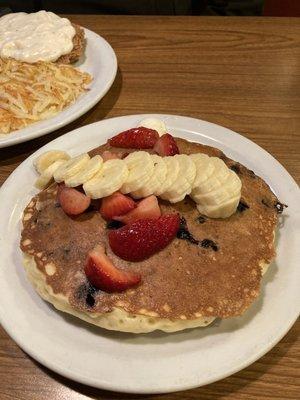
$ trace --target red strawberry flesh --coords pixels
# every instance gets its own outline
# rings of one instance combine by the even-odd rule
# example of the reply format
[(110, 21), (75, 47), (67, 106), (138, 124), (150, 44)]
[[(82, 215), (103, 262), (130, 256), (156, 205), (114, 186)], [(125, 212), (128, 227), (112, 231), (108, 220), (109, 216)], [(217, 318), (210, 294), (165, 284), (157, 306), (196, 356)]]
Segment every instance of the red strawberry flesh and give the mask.
[(180, 218), (178, 214), (166, 214), (157, 219), (145, 219), (139, 220), (118, 229), (109, 232), (108, 236), (110, 245), (113, 252), (122, 259), (129, 261), (140, 261), (147, 258), (161, 250), (167, 246), (172, 241), (179, 229), (180, 223)]
[(179, 154), (179, 150), (175, 140), (170, 134), (166, 133), (159, 138), (154, 147), (154, 150), (158, 155), (163, 156), (172, 156), (176, 154)]
[(82, 193), (74, 188), (69, 188), (62, 184), (60, 184), (58, 188), (58, 200), (64, 212), (69, 215), (78, 215), (82, 213), (90, 206), (91, 202), (91, 198)]
[(124, 215), (114, 217), (115, 220), (120, 221), (126, 224), (128, 224), (140, 219), (147, 219), (145, 218), (153, 219), (157, 219), (161, 216), (161, 212), (156, 196), (152, 195), (142, 200), (138, 203), (137, 207), (130, 211)]
[(89, 252), (85, 266), (84, 270), (87, 277), (90, 283), (95, 287), (104, 291), (111, 292), (116, 292), (123, 291), (129, 288), (138, 284), (141, 280), (141, 275), (130, 271), (126, 271), (116, 268), (108, 256), (105, 254), (104, 247), (98, 244), (93, 250)]
[(109, 140), (109, 144), (114, 147), (128, 148), (141, 149), (151, 149), (155, 144), (159, 138), (158, 132), (152, 129), (147, 128), (143, 127), (139, 127), (137, 128), (133, 128), (126, 131), (120, 133), (114, 137)]
[(116, 192), (110, 196), (103, 198), (101, 204), (100, 208), (100, 212), (102, 216), (105, 220), (109, 220), (113, 219), (113, 217), (117, 216), (121, 216), (129, 212), (134, 209), (136, 205), (133, 199), (128, 196), (126, 196), (119, 192)]

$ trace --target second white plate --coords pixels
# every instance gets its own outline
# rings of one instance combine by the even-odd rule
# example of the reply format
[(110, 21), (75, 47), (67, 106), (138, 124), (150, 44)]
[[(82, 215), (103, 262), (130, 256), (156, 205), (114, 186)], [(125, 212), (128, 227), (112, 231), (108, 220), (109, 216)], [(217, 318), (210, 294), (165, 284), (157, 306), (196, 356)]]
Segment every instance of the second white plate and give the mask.
[(290, 175), (271, 155), (249, 140), (225, 128), (203, 121), (185, 117), (165, 115), (156, 115), (165, 121), (169, 131), (176, 136), (217, 147), (224, 151), (228, 156), (239, 161), (264, 178), (282, 202), (289, 205), (281, 219), (281, 225), (277, 237), (277, 259), (270, 267), (263, 280), (260, 297), (242, 317), (214, 322), (212, 326), (169, 334), (159, 332), (137, 335), (112, 332), (91, 326), (82, 321), (56, 310), (37, 295), (25, 276), (19, 242), (21, 227), (20, 219), (24, 208), (36, 191), (33, 186), (36, 176), (32, 160), (47, 149), (63, 149), (74, 155), (96, 147), (118, 132), (135, 126), (147, 115), (136, 115), (105, 120), (73, 131), (49, 143), (22, 163), (6, 181), (0, 191), (0, 320), (9, 335), (31, 356), (49, 368), (73, 380), (100, 388), (123, 392), (142, 393), (153, 393), (177, 391), (207, 384), (232, 374), (249, 365), (268, 351), (281, 339), (298, 317), (300, 301), (299, 280), (300, 276), (299, 261), (300, 257), (297, 242), (299, 231), (299, 189)]
[(78, 118), (94, 106), (107, 92), (111, 86), (115, 78), (117, 70), (117, 59), (113, 49), (102, 37), (90, 30), (84, 28), (86, 40), (86, 46), (85, 51), (82, 57), (75, 65), (81, 70), (89, 73), (93, 77), (93, 81), (89, 86), (89, 90), (80, 96), (75, 103), (71, 105), (53, 117), (33, 124), (23, 129), (18, 130), (5, 135), (0, 133), (0, 148), (16, 144), (33, 139), (51, 132), (64, 126)]

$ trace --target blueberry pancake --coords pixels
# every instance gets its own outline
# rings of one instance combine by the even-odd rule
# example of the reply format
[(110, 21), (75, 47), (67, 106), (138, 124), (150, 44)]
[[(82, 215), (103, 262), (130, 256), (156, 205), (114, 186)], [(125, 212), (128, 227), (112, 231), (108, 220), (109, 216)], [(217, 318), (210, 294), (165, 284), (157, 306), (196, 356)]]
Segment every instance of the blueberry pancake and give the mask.
[[(125, 146), (120, 135), (88, 153), (88, 157), (81, 156), (72, 162), (65, 157), (53, 174), (55, 182), (50, 183), (32, 199), (24, 211), (21, 248), (25, 256), (25, 268), (29, 279), (41, 297), (63, 311), (106, 329), (138, 333), (149, 332), (157, 329), (168, 332), (208, 325), (216, 318), (228, 318), (242, 315), (259, 295), (262, 276), (275, 255), (274, 239), (278, 216), (283, 206), (261, 178), (241, 164), (228, 158), (218, 149), (177, 138), (171, 139), (164, 134), (159, 137), (151, 133), (150, 127), (140, 131), (127, 133)], [(238, 196), (234, 193), (235, 209), (223, 216), (225, 208), (210, 202), (193, 165), (189, 181), (187, 167), (182, 168), (184, 180), (180, 181), (180, 166), (198, 160), (195, 154), (201, 154), (201, 174), (212, 158), (221, 183), (233, 175), (241, 183)], [(175, 171), (168, 171), (157, 156), (178, 159), (179, 171), (173, 184), (160, 193), (164, 184), (148, 177), (145, 187), (139, 185), (148, 169), (145, 160), (141, 169), (139, 161), (149, 159), (149, 153), (156, 172), (166, 170), (165, 178)], [(105, 165), (120, 166), (111, 181), (121, 174), (121, 159), (128, 167), (126, 182), (109, 194), (103, 180)], [(78, 163), (85, 166), (85, 176), (90, 184), (79, 181)], [(225, 190), (225, 183), (207, 191), (214, 194), (213, 201), (217, 201), (216, 193)], [(228, 170), (226, 179), (221, 177), (220, 169), (224, 164)], [(135, 165), (139, 174), (136, 182), (130, 175)], [(50, 167), (40, 161), (37, 169), (44, 170)], [(62, 179), (67, 165), (72, 174)], [(185, 192), (173, 189), (179, 181)], [(128, 236), (135, 230), (135, 236)], [(193, 183), (198, 179), (197, 188)]]

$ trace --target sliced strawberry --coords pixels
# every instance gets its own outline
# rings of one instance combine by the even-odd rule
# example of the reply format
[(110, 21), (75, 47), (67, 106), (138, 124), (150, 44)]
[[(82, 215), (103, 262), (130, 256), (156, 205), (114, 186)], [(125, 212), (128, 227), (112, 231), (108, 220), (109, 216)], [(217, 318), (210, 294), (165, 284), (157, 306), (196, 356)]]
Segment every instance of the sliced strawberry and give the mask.
[(126, 224), (128, 224), (140, 219), (144, 219), (148, 218), (153, 219), (157, 219), (161, 216), (161, 212), (156, 196), (152, 195), (142, 200), (138, 203), (137, 207), (132, 210), (124, 215), (114, 217), (115, 220), (120, 221)]
[(166, 133), (159, 138), (154, 147), (154, 150), (158, 155), (163, 156), (172, 156), (176, 154), (179, 154), (179, 150), (175, 140), (174, 139), (170, 134)]
[(107, 150), (105, 151), (101, 154), (101, 158), (102, 157), (104, 162), (108, 160), (114, 159), (118, 159), (122, 158), (122, 154), (120, 153), (115, 153)]
[(114, 137), (109, 140), (109, 144), (114, 147), (128, 148), (145, 149), (149, 149), (153, 147), (159, 138), (158, 132), (152, 129), (147, 128), (143, 127), (139, 127), (137, 128), (133, 128), (126, 131), (120, 133)]
[(135, 273), (121, 270), (115, 267), (113, 263), (105, 253), (103, 246), (97, 245), (93, 250), (89, 252), (85, 266), (84, 270), (87, 277), (91, 284), (95, 287), (102, 290), (109, 292), (119, 291), (123, 291), (133, 286), (138, 284), (141, 280), (140, 274)]
[(78, 215), (82, 213), (89, 207), (91, 202), (91, 198), (73, 188), (66, 187), (65, 185), (59, 185), (57, 198), (64, 212), (69, 215)]
[(113, 252), (122, 259), (129, 261), (140, 261), (147, 258), (166, 247), (173, 239), (175, 237), (180, 225), (180, 218), (178, 214), (166, 214), (157, 219), (149, 219), (139, 220), (118, 229), (109, 232), (108, 236), (110, 245)]
[(134, 200), (129, 197), (124, 195), (119, 192), (115, 193), (102, 199), (100, 208), (100, 212), (102, 216), (105, 220), (110, 220), (114, 218), (112, 217), (124, 215), (132, 210), (136, 207)]

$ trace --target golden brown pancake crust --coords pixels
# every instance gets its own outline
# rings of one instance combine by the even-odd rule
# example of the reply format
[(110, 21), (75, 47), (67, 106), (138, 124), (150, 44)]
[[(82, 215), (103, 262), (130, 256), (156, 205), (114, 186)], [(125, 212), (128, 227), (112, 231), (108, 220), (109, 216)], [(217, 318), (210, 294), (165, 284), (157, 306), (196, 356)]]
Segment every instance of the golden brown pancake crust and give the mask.
[(64, 64), (69, 64), (78, 61), (82, 54), (84, 50), (85, 46), (84, 30), (78, 25), (74, 24), (72, 24), (75, 29), (76, 32), (74, 37), (73, 38), (73, 48), (71, 52), (60, 57), (58, 59), (56, 62)]
[[(218, 219), (200, 218), (194, 202), (188, 198), (174, 205), (160, 200), (162, 213), (177, 212), (186, 219), (189, 230), (197, 240), (210, 239), (217, 245), (218, 250), (214, 251), (211, 247), (205, 248), (177, 238), (166, 248), (143, 262), (132, 263), (121, 260), (112, 253), (107, 243), (106, 224), (98, 212), (91, 211), (72, 218), (64, 214), (56, 200), (56, 184), (35, 196), (24, 212), (21, 249), (34, 257), (38, 267), (46, 276), (47, 284), (51, 286), (54, 292), (65, 294), (74, 308), (83, 311), (103, 313), (110, 311), (114, 307), (120, 307), (133, 314), (145, 314), (172, 319), (192, 319), (202, 316), (229, 317), (241, 315), (259, 294), (261, 275), (260, 261), (269, 263), (275, 255), (273, 237), (277, 222), (277, 213), (274, 205), (277, 199), (265, 182), (242, 165), (225, 157), (221, 151), (211, 147), (176, 139), (180, 152), (188, 154), (201, 152), (222, 158), (227, 164), (237, 172), (242, 182), (242, 202), (249, 207), (243, 211), (238, 211), (228, 219)], [(142, 283), (137, 287), (121, 293), (108, 293), (91, 290), (84, 273), (84, 264), (88, 252), (99, 242), (104, 242), (107, 248), (107, 252), (117, 267), (140, 272), (142, 276)], [(45, 264), (53, 263), (56, 268), (55, 275), (49, 276), (45, 271)], [(107, 144), (91, 152), (94, 156), (111, 147)], [(113, 148), (112, 151), (127, 153), (128, 149)]]

